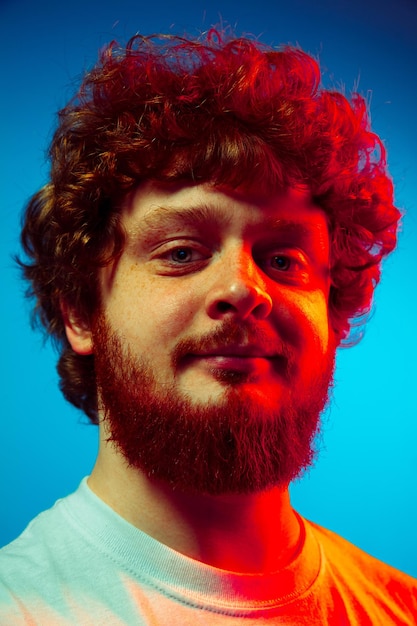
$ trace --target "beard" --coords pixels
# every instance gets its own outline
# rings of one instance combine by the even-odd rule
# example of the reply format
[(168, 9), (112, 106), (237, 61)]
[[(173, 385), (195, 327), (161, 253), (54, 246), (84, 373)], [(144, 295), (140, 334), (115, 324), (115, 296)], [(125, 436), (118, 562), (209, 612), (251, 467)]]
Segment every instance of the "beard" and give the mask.
[[(129, 465), (144, 473), (148, 478), (162, 481), (173, 489), (185, 492), (215, 495), (257, 493), (277, 486), (285, 487), (310, 467), (315, 457), (314, 439), (319, 429), (320, 415), (326, 406), (333, 377), (335, 351), (332, 347), (319, 363), (320, 371), (312, 372), (307, 384), (295, 384), (284, 398), (259, 403), (245, 388), (248, 377), (240, 372), (213, 370), (213, 375), (225, 388), (221, 397), (205, 403), (194, 401), (176, 388), (175, 383), (158, 383), (150, 362), (133, 354), (131, 350), (109, 326), (102, 315), (94, 324), (95, 370), (102, 419), (107, 421), (109, 439), (120, 451)], [(171, 357), (173, 371), (179, 367), (182, 355), (212, 346), (259, 340), (259, 330), (227, 322), (220, 329), (199, 339), (190, 338), (178, 343)], [(289, 376), (292, 368), (287, 350), (285, 373), (281, 364), (281, 375)]]

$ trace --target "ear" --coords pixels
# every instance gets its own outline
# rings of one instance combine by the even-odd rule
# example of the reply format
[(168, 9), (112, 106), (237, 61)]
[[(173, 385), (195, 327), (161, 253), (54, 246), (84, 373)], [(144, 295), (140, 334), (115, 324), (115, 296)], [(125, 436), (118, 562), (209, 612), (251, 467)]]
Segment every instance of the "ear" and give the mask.
[(70, 309), (66, 303), (61, 302), (61, 310), (65, 326), (67, 338), (72, 348), (77, 354), (84, 355), (93, 354), (93, 349), (92, 333), (88, 324), (77, 315), (74, 311)]

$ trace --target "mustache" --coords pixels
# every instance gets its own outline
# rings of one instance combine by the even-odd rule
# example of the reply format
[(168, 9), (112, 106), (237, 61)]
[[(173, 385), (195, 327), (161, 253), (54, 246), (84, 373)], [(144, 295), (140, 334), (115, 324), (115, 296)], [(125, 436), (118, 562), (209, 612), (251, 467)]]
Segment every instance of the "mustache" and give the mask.
[(178, 368), (184, 358), (190, 355), (217, 351), (221, 352), (221, 348), (227, 348), (231, 346), (255, 346), (267, 354), (271, 354), (290, 363), (293, 357), (292, 353), (287, 344), (282, 341), (282, 339), (251, 322), (237, 324), (233, 321), (227, 320), (217, 328), (205, 334), (198, 337), (186, 337), (178, 342), (172, 353), (172, 361), (175, 368)]

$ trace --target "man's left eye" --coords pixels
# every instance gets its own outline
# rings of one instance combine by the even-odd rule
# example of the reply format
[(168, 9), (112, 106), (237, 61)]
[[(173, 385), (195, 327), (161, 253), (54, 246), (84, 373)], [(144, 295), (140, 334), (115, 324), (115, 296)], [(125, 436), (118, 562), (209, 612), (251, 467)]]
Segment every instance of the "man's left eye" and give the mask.
[(292, 260), (289, 256), (285, 255), (274, 255), (272, 258), (271, 262), (275, 270), (276, 269), (277, 269), (281, 271), (286, 271), (290, 269), (292, 264)]

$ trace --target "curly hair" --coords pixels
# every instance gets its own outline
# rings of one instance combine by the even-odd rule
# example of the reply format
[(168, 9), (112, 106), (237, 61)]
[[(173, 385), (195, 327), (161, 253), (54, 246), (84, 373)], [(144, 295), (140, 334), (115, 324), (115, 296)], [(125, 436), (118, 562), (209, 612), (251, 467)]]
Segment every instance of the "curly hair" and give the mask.
[(67, 340), (60, 305), (65, 301), (83, 320), (91, 320), (99, 303), (97, 270), (122, 253), (124, 238), (119, 219), (119, 205), (127, 193), (144, 180), (224, 183), (234, 188), (242, 184), (264, 188), (285, 188), (292, 185), (308, 185), (316, 204), (326, 212), (331, 236), (331, 285), (328, 314), (341, 343), (348, 343), (352, 328), (370, 312), (374, 288), (379, 281), (381, 261), (395, 246), (400, 212), (393, 204), (393, 186), (386, 167), (385, 149), (371, 129), (365, 100), (356, 93), (349, 99), (339, 92), (322, 88), (318, 62), (302, 50), (292, 47), (272, 48), (250, 39), (227, 37), (213, 31), (196, 40), (164, 35), (134, 36), (124, 49), (112, 42), (101, 53), (97, 65), (85, 75), (76, 97), (59, 113), (59, 124), (50, 147), (51, 169), (50, 182), (33, 197), (27, 206), (21, 240), (27, 259), (21, 263), (30, 286), (29, 293), (36, 298), (35, 314), (61, 348), (58, 367), (63, 395), (97, 424), (97, 404), (93, 357), (74, 354)]

